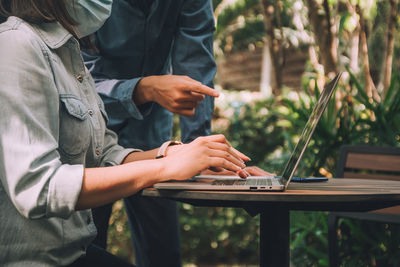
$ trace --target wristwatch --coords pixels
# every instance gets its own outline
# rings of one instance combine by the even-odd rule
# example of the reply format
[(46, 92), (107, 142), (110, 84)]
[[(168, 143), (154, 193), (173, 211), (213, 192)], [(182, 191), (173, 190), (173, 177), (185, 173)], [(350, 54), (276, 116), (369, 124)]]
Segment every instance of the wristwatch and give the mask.
[(166, 151), (169, 146), (180, 145), (182, 145), (182, 142), (178, 141), (173, 141), (169, 140), (171, 141), (167, 141), (162, 144), (157, 153), (156, 159), (158, 159), (162, 158), (166, 156)]

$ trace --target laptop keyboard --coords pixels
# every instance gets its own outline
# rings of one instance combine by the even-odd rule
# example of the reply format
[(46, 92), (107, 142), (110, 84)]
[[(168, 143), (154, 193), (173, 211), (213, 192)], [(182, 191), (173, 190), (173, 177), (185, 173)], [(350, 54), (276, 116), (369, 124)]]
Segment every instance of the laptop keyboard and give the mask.
[(249, 178), (251, 179), (246, 179), (246, 183), (244, 184), (249, 185), (253, 185), (268, 186), (272, 185), (272, 179), (253, 179)]
[(244, 185), (246, 181), (244, 180), (238, 180), (229, 179), (225, 180), (216, 180), (212, 182), (212, 185)]
[(221, 180), (217, 180), (213, 181), (212, 185), (248, 185), (267, 186), (271, 186), (272, 184), (272, 179), (275, 179), (273, 178), (250, 178), (246, 179), (236, 180), (231, 179)]

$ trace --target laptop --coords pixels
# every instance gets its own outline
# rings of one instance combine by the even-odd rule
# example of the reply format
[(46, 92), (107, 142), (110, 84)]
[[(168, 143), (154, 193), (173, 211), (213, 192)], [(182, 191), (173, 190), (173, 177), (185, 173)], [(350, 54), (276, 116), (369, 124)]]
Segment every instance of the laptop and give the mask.
[(184, 181), (168, 181), (154, 184), (154, 188), (158, 189), (179, 190), (222, 190), (235, 191), (239, 190), (248, 191), (284, 191), (290, 183), (302, 157), (322, 114), (324, 111), (334, 91), (341, 76), (339, 72), (334, 79), (325, 86), (304, 128), (300, 138), (285, 167), (281, 176), (250, 176), (246, 179), (242, 179), (237, 176), (209, 175), (200, 175)]

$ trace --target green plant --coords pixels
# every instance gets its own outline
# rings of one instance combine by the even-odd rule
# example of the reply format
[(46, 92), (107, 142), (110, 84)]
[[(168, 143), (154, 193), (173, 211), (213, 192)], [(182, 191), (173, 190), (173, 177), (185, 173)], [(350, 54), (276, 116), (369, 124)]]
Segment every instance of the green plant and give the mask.
[(399, 266), (400, 262), (400, 256), (398, 252), (400, 248), (400, 225), (394, 224), (388, 224), (376, 222), (372, 222), (346, 219), (341, 219), (339, 222), (339, 257), (344, 266)]
[(246, 213), (245, 210), (237, 208), (201, 208), (192, 206), (188, 204), (180, 204), (180, 218), (182, 253), (184, 257), (184, 263), (189, 263), (207, 266), (221, 264), (258, 264), (258, 255), (259, 221), (258, 217), (253, 218)]
[(133, 248), (129, 229), (128, 220), (124, 207), (122, 199), (118, 201), (113, 204), (112, 213), (110, 219), (108, 232), (107, 249), (112, 253), (130, 262), (134, 262)]
[[(334, 175), (338, 150), (342, 144), (399, 145), (400, 121), (399, 117), (400, 113), (399, 104), (400, 98), (399, 77), (395, 76), (386, 96), (381, 102), (374, 101), (370, 104), (361, 84), (355, 76), (350, 73), (349, 78), (344, 77), (337, 89), (336, 95), (332, 98), (318, 125), (300, 166), (298, 174), (303, 176), (314, 175)], [(244, 151), (254, 158), (254, 162), (268, 170), (279, 171), (292, 150), (319, 96), (318, 78), (314, 74), (310, 74), (303, 79), (303, 90), (299, 92), (286, 92), (279, 101), (263, 100), (247, 103), (232, 101), (228, 105), (231, 109), (229, 123), (224, 132), (229, 138), (234, 146)], [(299, 211), (291, 213), (291, 262), (296, 266), (328, 266), (327, 243), (327, 214), (323, 212), (303, 212)], [(343, 235), (343, 242), (354, 238), (354, 241), (343, 247), (341, 256), (345, 266), (353, 266), (374, 260), (387, 263), (398, 262), (396, 257), (389, 257), (390, 253), (398, 249), (399, 243), (387, 237), (397, 237), (397, 230), (391, 226), (389, 230), (383, 230), (383, 235), (386, 239), (375, 239), (369, 242), (364, 242), (372, 228), (367, 225), (352, 225), (352, 221), (345, 221), (343, 227), (354, 227), (359, 231), (351, 230), (351, 236), (344, 230)], [(372, 251), (370, 259), (366, 260), (365, 251), (368, 245)], [(357, 246), (357, 242), (363, 243)]]
[(356, 122), (359, 127), (360, 137), (361, 138), (360, 142), (371, 144), (381, 145), (400, 146), (400, 76), (394, 73), (391, 84), (387, 91), (386, 95), (382, 96), (382, 100), (378, 101), (378, 100), (369, 98), (366, 94), (361, 84), (354, 75), (350, 73), (350, 80), (352, 85), (357, 92), (355, 97), (358, 102), (365, 107), (360, 111), (360, 115)]
[(259, 100), (252, 103), (231, 102), (230, 105), (234, 110), (233, 116), (230, 119), (230, 124), (224, 133), (233, 146), (252, 158), (251, 165), (265, 166), (266, 159), (270, 153), (274, 152), (277, 148), (282, 146), (284, 139), (282, 135), (282, 128), (277, 125), (279, 117), (274, 111), (274, 103), (272, 99), (267, 99), (265, 100)]
[[(400, 248), (400, 226), (395, 224), (388, 224), (347, 219), (341, 219), (339, 222), (339, 256), (344, 266), (398, 266), (400, 263), (400, 255), (397, 253)], [(357, 142), (375, 145), (400, 146), (400, 134), (400, 77), (395, 74), (386, 95), (382, 97), (381, 101), (374, 99), (370, 99), (365, 93), (361, 84), (353, 74), (350, 74), (350, 80), (352, 88), (357, 92), (354, 97), (357, 102), (364, 106), (360, 111), (355, 123), (358, 131), (357, 138)], [(368, 251), (367, 255), (364, 251)]]
[[(350, 77), (349, 84), (343, 83), (339, 84), (336, 94), (329, 103), (318, 124), (298, 170), (298, 175), (325, 175), (329, 173), (334, 174), (338, 150), (342, 144), (360, 144), (379, 145), (400, 146), (400, 77), (395, 74), (385, 97), (380, 101), (368, 98), (361, 84), (353, 74), (349, 72)], [(284, 131), (288, 150), (292, 150), (294, 141), (298, 138), (300, 129), (305, 125), (314, 106), (320, 94), (317, 79), (313, 77), (306, 80), (304, 90), (298, 93), (298, 99), (294, 101), (286, 97), (281, 101), (286, 109), (277, 109), (285, 123)]]
[[(297, 171), (297, 175), (302, 176), (307, 176), (311, 175), (318, 176), (323, 176), (334, 172), (338, 150), (341, 145), (354, 142), (357, 125), (355, 121), (358, 115), (353, 102), (350, 101), (349, 93), (341, 83), (336, 90), (336, 92), (330, 101), (317, 126)], [(284, 128), (286, 133), (285, 137), (288, 145), (286, 151), (292, 151), (297, 140), (301, 134), (301, 130), (307, 122), (312, 110), (316, 103), (320, 95), (320, 90), (317, 79), (312, 76), (306, 80), (302, 91), (297, 93), (297, 100), (293, 100), (285, 97), (281, 102), (286, 109), (281, 109), (280, 115), (285, 122), (286, 127)], [(334, 99), (340, 97), (339, 102)]]
[(295, 266), (328, 266), (327, 243), (327, 212), (313, 212), (293, 211), (290, 215), (291, 226), (290, 229), (291, 241), (290, 245), (291, 251), (291, 263)]
[[(257, 95), (239, 93), (234, 97), (227, 96), (223, 103), (217, 101), (217, 112), (214, 124), (214, 131), (226, 134), (233, 145), (252, 157), (252, 163), (271, 171), (279, 172), (290, 154), (299, 136), (320, 93), (319, 78), (310, 72), (303, 80), (303, 90), (299, 92), (287, 91), (274, 101), (270, 99), (257, 99)], [(398, 146), (400, 130), (400, 76), (394, 75), (391, 86), (382, 101), (370, 101), (363, 91), (362, 84), (351, 72), (347, 81), (345, 76), (337, 89), (336, 95), (330, 102), (317, 127), (300, 167), (299, 175), (334, 175), (338, 150), (341, 144), (369, 144)], [(186, 264), (213, 265), (222, 263), (229, 264), (258, 264), (258, 217), (252, 218), (243, 209), (221, 208), (198, 208), (185, 204), (180, 204), (180, 219), (183, 260)], [(400, 262), (400, 257), (397, 252), (400, 247), (400, 227), (393, 225), (360, 223), (349, 220), (340, 220), (339, 225), (340, 232), (339, 247), (343, 266), (372, 266), (374, 262), (379, 266), (397, 266)], [(326, 212), (307, 212), (297, 211), (291, 213), (291, 263), (295, 266), (328, 266)], [(114, 213), (110, 231), (109, 244), (113, 251), (122, 256), (130, 258), (126, 244), (130, 243), (128, 230), (121, 205)], [(381, 234), (371, 234), (375, 227)]]

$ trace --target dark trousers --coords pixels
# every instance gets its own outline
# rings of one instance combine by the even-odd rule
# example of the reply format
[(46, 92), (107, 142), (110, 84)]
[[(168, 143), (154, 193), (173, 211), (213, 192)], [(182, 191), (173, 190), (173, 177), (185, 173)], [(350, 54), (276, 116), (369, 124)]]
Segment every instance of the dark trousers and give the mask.
[(134, 267), (134, 265), (130, 264), (119, 258), (115, 256), (103, 249), (93, 244), (88, 246), (86, 253), (86, 255), (80, 258), (67, 267), (91, 267), (89, 266), (104, 267), (114, 266), (123, 267)]
[[(177, 267), (181, 266), (181, 256), (178, 214), (176, 202), (163, 199), (144, 197), (134, 195), (124, 200), (129, 220), (135, 256), (136, 264), (139, 267)], [(98, 235), (94, 243), (106, 249), (107, 232), (109, 219), (111, 212), (112, 205), (107, 205), (103, 207), (93, 209), (93, 215), (94, 221), (98, 230)]]

